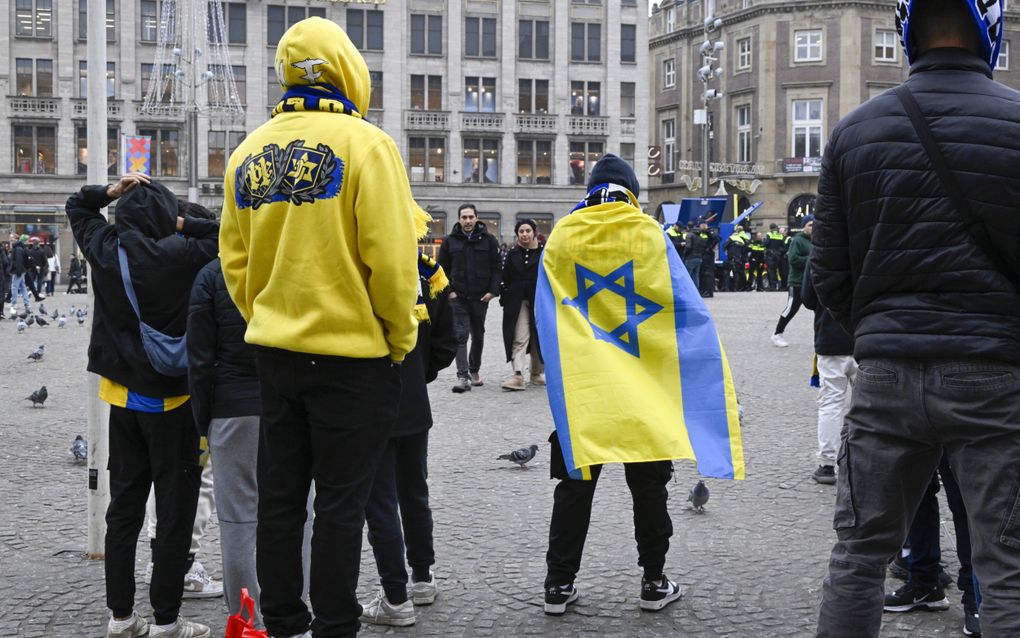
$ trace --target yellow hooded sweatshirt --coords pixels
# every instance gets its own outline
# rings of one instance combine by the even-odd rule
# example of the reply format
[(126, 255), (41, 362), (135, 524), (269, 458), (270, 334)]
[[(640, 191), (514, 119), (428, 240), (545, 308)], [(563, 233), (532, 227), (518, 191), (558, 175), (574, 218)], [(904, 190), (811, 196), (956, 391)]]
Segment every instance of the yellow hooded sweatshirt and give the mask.
[[(400, 362), (416, 343), (417, 323), (412, 314), (417, 297), (416, 239), (412, 212), (418, 210), (411, 193), (403, 162), (391, 137), (359, 116), (336, 111), (325, 98), (314, 110), (289, 110), (278, 106), (272, 119), (252, 132), (231, 156), (224, 181), (225, 196), (219, 241), (223, 273), (229, 293), (248, 324), (245, 338), (248, 343), (298, 352), (359, 358), (389, 357)], [(371, 89), (369, 73), (363, 58), (341, 27), (330, 21), (315, 16), (293, 25), (279, 41), (276, 59), (277, 77), (285, 88), (317, 93), (310, 85), (332, 85), (351, 101), (359, 113), (367, 112)]]

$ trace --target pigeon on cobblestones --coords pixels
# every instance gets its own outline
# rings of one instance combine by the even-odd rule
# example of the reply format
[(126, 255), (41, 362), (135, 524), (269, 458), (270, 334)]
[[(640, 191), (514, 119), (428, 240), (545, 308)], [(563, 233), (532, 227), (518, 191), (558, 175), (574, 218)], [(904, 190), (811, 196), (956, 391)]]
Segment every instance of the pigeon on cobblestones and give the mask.
[(38, 313), (43, 315), (47, 314), (43, 303), (40, 303), (38, 310)]
[(32, 405), (33, 409), (37, 404), (43, 406), (48, 397), (48, 394), (46, 386), (42, 386), (39, 390), (33, 391), (30, 396), (23, 399), (32, 401)]
[(62, 315), (57, 319), (57, 324), (58, 328), (62, 328), (65, 327), (67, 320), (66, 321), (66, 316)]
[(18, 333), (22, 333), (26, 330), (28, 326), (26, 322), (23, 320), (19, 320), (17, 324), (16, 323)]
[(522, 468), (537, 455), (538, 445), (531, 445), (530, 447), (517, 449), (507, 454), (501, 455), (497, 457), (497, 460), (508, 460), (519, 465)]
[(51, 317), (53, 320), (57, 320), (59, 316), (59, 313), (57, 309), (54, 309), (53, 314), (52, 312)]
[(48, 321), (43, 317), (45, 316), (39, 316), (37, 317), (36, 318), (36, 323), (41, 327), (46, 326), (48, 325)]
[(79, 326), (84, 326), (85, 322), (85, 316), (79, 312), (80, 313), (76, 315), (77, 317), (77, 321)]
[(83, 462), (87, 461), (87, 443), (85, 439), (82, 435), (76, 435), (75, 439), (72, 444), (70, 450), (76, 461)]
[(44, 356), (45, 345), (40, 345), (37, 349), (30, 354), (27, 358), (35, 362), (41, 361)]
[(691, 502), (693, 510), (698, 513), (704, 513), (704, 505), (709, 501), (709, 490), (703, 480), (699, 480), (697, 484), (692, 488), (689, 494), (688, 501)]
[(32, 326), (35, 323), (36, 319), (34, 315), (29, 315), (25, 321), (28, 326)]

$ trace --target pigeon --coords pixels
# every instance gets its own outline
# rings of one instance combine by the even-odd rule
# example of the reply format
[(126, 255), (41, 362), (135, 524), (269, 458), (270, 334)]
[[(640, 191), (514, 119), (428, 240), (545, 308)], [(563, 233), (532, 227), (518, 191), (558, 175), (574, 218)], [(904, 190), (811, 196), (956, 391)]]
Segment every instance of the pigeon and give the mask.
[(704, 513), (704, 505), (709, 501), (709, 490), (703, 480), (699, 480), (697, 484), (692, 488), (689, 494), (688, 501), (691, 502), (693, 510), (698, 513)]
[(27, 323), (23, 320), (19, 320), (17, 324), (16, 323), (18, 333), (22, 333), (28, 328)]
[(36, 321), (35, 315), (29, 315), (25, 321), (28, 326), (32, 326)]
[(54, 309), (53, 313), (52, 313), (51, 317), (53, 320), (57, 320), (59, 316), (59, 313), (57, 309)]
[(530, 447), (517, 449), (507, 454), (501, 455), (497, 457), (497, 460), (508, 460), (517, 464), (522, 468), (537, 455), (538, 445), (531, 445)]
[(39, 390), (33, 391), (30, 396), (23, 399), (32, 401), (32, 405), (33, 409), (37, 405), (43, 405), (48, 398), (48, 394), (46, 386), (42, 386)]
[(47, 326), (49, 322), (45, 320), (43, 315), (36, 317), (36, 322), (40, 327)]
[(84, 326), (85, 322), (85, 318), (83, 314), (78, 314), (77, 317), (77, 321), (79, 326)]
[(67, 320), (66, 321), (66, 316), (62, 315), (57, 319), (57, 324), (58, 328), (62, 328), (65, 327)]
[(34, 352), (30, 354), (27, 358), (35, 362), (39, 361), (43, 358), (45, 346), (41, 344)]
[(47, 314), (43, 303), (40, 303), (38, 311), (39, 314), (43, 314), (43, 315)]
[(82, 435), (76, 435), (76, 436), (71, 446), (70, 450), (76, 461), (83, 462), (87, 461), (87, 443), (85, 439)]

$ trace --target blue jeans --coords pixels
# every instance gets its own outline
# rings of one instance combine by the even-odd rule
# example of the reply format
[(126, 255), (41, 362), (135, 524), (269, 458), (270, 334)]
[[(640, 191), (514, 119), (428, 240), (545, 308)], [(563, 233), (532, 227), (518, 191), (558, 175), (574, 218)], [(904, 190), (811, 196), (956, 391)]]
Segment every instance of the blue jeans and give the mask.
[(17, 304), (17, 298), (19, 294), (22, 296), (26, 310), (29, 309), (29, 303), (28, 288), (26, 282), (26, 278), (25, 274), (12, 276), (11, 301), (12, 306)]
[(817, 635), (827, 637), (877, 637), (881, 626), (886, 565), (906, 539), (912, 513), (916, 511), (943, 456), (947, 456), (967, 506), (973, 567), (982, 588), (981, 623), (986, 636), (1020, 636), (1020, 631), (1020, 517), (1020, 365), (987, 360), (930, 361), (898, 359), (862, 359), (840, 448), (834, 525), (838, 540), (832, 551), (824, 584)]
[(685, 265), (696, 288), (700, 288), (700, 272), (703, 258), (692, 256), (685, 261)]

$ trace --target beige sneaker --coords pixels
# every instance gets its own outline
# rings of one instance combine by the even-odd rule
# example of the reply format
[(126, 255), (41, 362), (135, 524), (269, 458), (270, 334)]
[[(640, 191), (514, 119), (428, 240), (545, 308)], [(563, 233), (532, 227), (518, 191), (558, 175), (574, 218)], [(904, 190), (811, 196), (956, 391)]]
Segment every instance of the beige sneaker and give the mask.
[(130, 618), (122, 621), (118, 621), (111, 618), (108, 624), (106, 638), (137, 638), (146, 635), (149, 631), (149, 625), (137, 612), (133, 612)]
[(501, 384), (502, 389), (508, 391), (521, 391), (525, 390), (525, 383), (523, 375), (519, 373), (515, 373)]
[(546, 382), (545, 373), (539, 373), (537, 374), (532, 374), (530, 378), (531, 384), (539, 386), (545, 386)]
[(209, 627), (201, 624), (186, 620), (179, 616), (173, 625), (151, 625), (149, 633), (150, 638), (162, 636), (164, 638), (209, 638), (211, 634)]
[(223, 596), (223, 585), (221, 581), (216, 581), (210, 577), (200, 562), (194, 561), (192, 567), (184, 578), (184, 587), (182, 597), (186, 599), (192, 599), (213, 598)]

